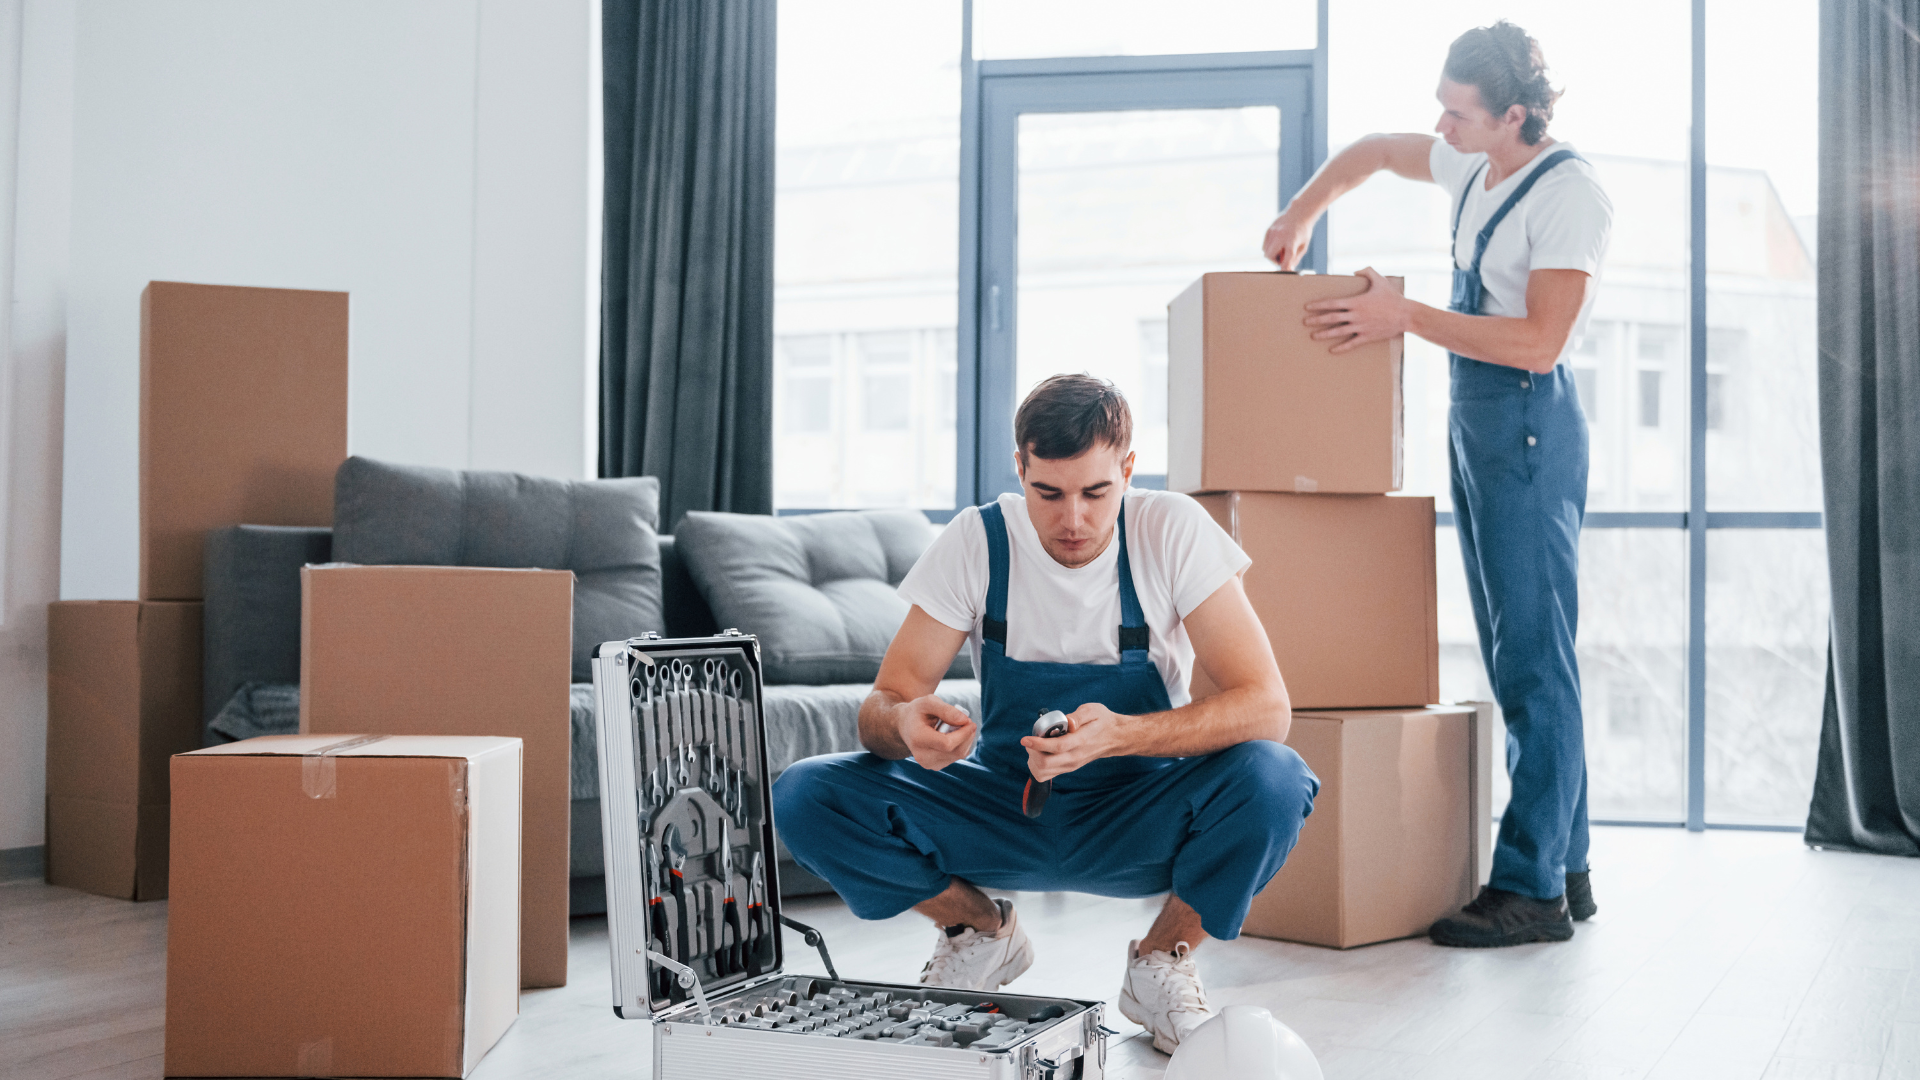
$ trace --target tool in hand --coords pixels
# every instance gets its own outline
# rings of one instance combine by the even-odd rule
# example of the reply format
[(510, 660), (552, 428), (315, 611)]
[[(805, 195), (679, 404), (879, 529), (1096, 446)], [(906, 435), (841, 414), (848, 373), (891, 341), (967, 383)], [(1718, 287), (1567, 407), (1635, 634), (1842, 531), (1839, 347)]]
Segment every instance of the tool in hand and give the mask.
[[(1041, 781), (1034, 778), (1030, 773), (1023, 791), (1022, 808), (1028, 818), (1038, 818), (1042, 813), (1051, 793), (1051, 780)], [(1055, 738), (1066, 734), (1070, 727), (1067, 717), (1058, 710), (1050, 710), (1041, 715), (1034, 725), (1033, 732), (1034, 736), (1047, 739)]]
[[(938, 733), (949, 733), (958, 729), (958, 725), (956, 725), (943, 721), (935, 727)], [(971, 720), (970, 714), (967, 714), (965, 709), (961, 709), (962, 713), (968, 715)]]
[(724, 895), (720, 947), (717, 965), (722, 975), (732, 974), (744, 968), (741, 940), (741, 928), (733, 885), (731, 828), (723, 841), (721, 851), (721, 878)]

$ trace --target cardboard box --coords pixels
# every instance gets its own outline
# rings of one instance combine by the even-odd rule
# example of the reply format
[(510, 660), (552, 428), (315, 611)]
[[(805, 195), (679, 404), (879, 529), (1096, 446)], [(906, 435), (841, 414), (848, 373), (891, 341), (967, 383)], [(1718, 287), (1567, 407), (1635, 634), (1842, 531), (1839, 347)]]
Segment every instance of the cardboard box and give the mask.
[(67, 601), (48, 605), (48, 709), (46, 775), (47, 880), (53, 884), (124, 899), (160, 900), (168, 897), (168, 758), (201, 745), (202, 604), (195, 602)]
[[(1254, 560), (1244, 577), (1245, 590), (1270, 639), (1294, 709), (1412, 707), (1439, 699), (1434, 504), (1430, 497), (1417, 497), (1228, 492), (1196, 497)], [(1196, 670), (1193, 693), (1199, 698), (1212, 691), (1203, 674)]]
[(202, 546), (207, 530), (239, 523), (320, 526), (332, 522), (334, 472), (346, 456), (348, 389), (348, 298), (347, 293), (152, 282), (141, 295), (140, 485), (139, 599), (202, 599)]
[(572, 574), (567, 571), (440, 567), (331, 565), (303, 568), (301, 732), (305, 734), (482, 735), (520, 738), (524, 743), (522, 830), (521, 975), (526, 988), (565, 985), (568, 942), (571, 736), (570, 709)]
[(1253, 901), (1243, 931), (1256, 936), (1344, 948), (1424, 934), (1433, 922), (1471, 901), (1490, 869), (1493, 832), (1491, 818), (1492, 708), (1468, 704), (1408, 710), (1295, 712), (1287, 740), (1323, 783), (1297, 845), (1279, 873)]
[(517, 963), (520, 744), (505, 738), (343, 738), (329, 735), (258, 738), (184, 754), (172, 759), (174, 892), (168, 915), (165, 1075), (271, 1077), (464, 1077), (518, 1016)]
[[(1367, 280), (1358, 277), (1245, 272), (1205, 274), (1168, 306), (1168, 489), (1185, 492), (1244, 490), (1378, 494), (1399, 490), (1402, 480), (1402, 340), (1397, 337), (1333, 356), (1330, 342), (1313, 341), (1303, 305), (1315, 300), (1356, 295), (1367, 290)], [(1387, 279), (1397, 291), (1403, 288), (1402, 278)]]

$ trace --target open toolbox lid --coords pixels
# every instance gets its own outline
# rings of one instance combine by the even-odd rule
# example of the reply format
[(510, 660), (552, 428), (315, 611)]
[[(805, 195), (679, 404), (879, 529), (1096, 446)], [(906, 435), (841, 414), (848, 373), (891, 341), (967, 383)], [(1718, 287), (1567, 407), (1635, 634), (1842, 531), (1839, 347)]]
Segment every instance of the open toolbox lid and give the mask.
[(758, 641), (733, 629), (711, 637), (667, 639), (652, 634), (600, 645), (593, 664), (614, 1012), (626, 1019), (652, 1016), (785, 973), (781, 923), (801, 929), (836, 978), (819, 933), (782, 917), (775, 861)]

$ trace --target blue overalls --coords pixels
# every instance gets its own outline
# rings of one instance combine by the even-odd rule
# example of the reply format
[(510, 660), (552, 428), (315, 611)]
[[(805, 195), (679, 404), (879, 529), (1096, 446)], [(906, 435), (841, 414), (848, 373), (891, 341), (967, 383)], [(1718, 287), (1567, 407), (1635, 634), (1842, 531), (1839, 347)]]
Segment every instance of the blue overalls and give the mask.
[(781, 774), (772, 791), (777, 831), (800, 866), (830, 882), (860, 919), (887, 919), (941, 893), (954, 876), (983, 887), (1027, 891), (1076, 891), (1116, 897), (1150, 896), (1172, 890), (1199, 913), (1210, 937), (1235, 939), (1252, 898), (1280, 868), (1311, 808), (1320, 783), (1292, 749), (1269, 741), (1250, 741), (1201, 758), (1104, 758), (1056, 779), (1041, 817), (1029, 820), (1021, 809), (1028, 757), (1020, 742), (1041, 712), (1098, 702), (1123, 715), (1159, 712), (1171, 707), (1164, 682), (1148, 651), (1148, 627), (1135, 593), (1126, 546), (1124, 505), (1117, 533), (1121, 609), (1119, 664), (1021, 662), (1006, 657), (1006, 607), (1009, 571), (1008, 534), (998, 503), (980, 508), (989, 546), (990, 577), (981, 650), (982, 726), (971, 755), (938, 772), (863, 752), (819, 756), (798, 762)]
[[(1453, 507), (1483, 660), (1507, 728), (1507, 758), (1512, 794), (1499, 828), (1490, 885), (1543, 900), (1561, 896), (1566, 872), (1587, 870), (1589, 843), (1583, 728), (1576, 652), (1578, 548), (1588, 481), (1588, 431), (1572, 375), (1564, 364), (1545, 375), (1450, 354), (1451, 394), (1449, 458)], [(1454, 268), (1451, 310), (1478, 315), (1482, 300), (1481, 262), (1494, 230), (1541, 176), (1576, 154), (1565, 149), (1549, 154), (1516, 188), (1478, 233), (1471, 269)], [(1462, 196), (1453, 224), (1455, 243), (1465, 200), (1482, 175), (1477, 170)]]

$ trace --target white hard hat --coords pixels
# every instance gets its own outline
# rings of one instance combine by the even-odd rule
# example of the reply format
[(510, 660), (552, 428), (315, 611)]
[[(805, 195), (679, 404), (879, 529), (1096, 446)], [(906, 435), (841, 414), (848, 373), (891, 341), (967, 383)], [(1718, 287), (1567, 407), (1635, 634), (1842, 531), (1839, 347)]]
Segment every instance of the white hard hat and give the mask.
[(1165, 1073), (1165, 1080), (1272, 1080), (1323, 1080), (1323, 1074), (1311, 1050), (1295, 1032), (1274, 1018), (1267, 1009), (1246, 1005), (1230, 1005), (1183, 1037)]

